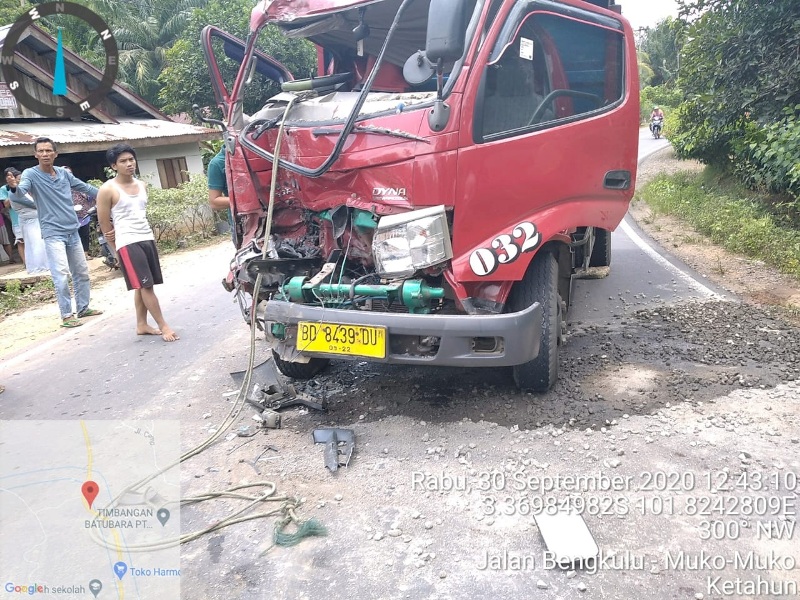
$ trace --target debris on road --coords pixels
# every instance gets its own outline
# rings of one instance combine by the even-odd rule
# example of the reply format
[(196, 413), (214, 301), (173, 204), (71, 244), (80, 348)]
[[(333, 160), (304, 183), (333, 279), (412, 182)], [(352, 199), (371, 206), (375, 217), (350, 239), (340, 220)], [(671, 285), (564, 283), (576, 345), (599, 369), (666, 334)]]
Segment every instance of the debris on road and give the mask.
[(353, 430), (349, 429), (331, 428), (320, 428), (313, 431), (314, 444), (325, 444), (323, 453), (325, 465), (331, 472), (335, 472), (339, 466), (348, 466), (351, 457), (354, 449), (355, 436)]

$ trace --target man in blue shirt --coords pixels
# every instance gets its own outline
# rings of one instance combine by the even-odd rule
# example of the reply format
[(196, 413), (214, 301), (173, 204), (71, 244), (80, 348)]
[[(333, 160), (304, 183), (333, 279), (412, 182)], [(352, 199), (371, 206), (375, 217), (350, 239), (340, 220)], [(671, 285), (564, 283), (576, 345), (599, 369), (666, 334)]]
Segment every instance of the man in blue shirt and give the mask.
[[(99, 190), (75, 177), (64, 168), (53, 166), (57, 156), (56, 145), (50, 138), (40, 137), (34, 141), (35, 157), (39, 164), (24, 171), (16, 188), (9, 187), (9, 199), (21, 205), (37, 209), (41, 226), (41, 231), (45, 244), (49, 266), (57, 296), (63, 327), (75, 327), (82, 325), (81, 318), (102, 314), (102, 311), (89, 308), (90, 296), (89, 271), (78, 232), (79, 223), (72, 199), (72, 189), (95, 196)], [(71, 276), (75, 293), (75, 312), (78, 318), (73, 318), (72, 298), (69, 285)], [(35, 200), (35, 204), (24, 196), (29, 193)]]

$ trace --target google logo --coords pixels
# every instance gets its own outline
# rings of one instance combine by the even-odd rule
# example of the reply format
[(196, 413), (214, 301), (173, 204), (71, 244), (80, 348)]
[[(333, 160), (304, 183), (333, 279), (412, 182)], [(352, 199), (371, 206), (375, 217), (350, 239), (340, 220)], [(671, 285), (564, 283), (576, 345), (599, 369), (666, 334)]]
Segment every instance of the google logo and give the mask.
[(33, 595), (37, 593), (44, 593), (44, 586), (36, 584), (26, 585), (15, 585), (11, 582), (5, 583), (5, 591), (7, 592), (20, 593), (29, 595)]

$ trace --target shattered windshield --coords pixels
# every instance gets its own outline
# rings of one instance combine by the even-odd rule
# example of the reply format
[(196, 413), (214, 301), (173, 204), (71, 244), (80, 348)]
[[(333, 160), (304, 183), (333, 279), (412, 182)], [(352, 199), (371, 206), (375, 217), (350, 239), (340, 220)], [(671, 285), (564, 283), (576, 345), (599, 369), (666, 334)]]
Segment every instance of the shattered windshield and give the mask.
[[(284, 16), (284, 20), (275, 23), (287, 37), (308, 39), (318, 47), (322, 74), (351, 73), (351, 79), (335, 90), (344, 92), (360, 90), (370, 73), (384, 45), (392, 23), (401, 5), (401, 0), (386, 0), (313, 17)], [(405, 9), (401, 19), (392, 33), (379, 70), (370, 91), (400, 93), (435, 92), (436, 84), (432, 69), (428, 63), (404, 74), (404, 66), (410, 61), (421, 64), (420, 53), (425, 48), (428, 23), (429, 0), (413, 0)], [(469, 3), (468, 13), (473, 15), (473, 21), (477, 19), (475, 8), (478, 0)], [(448, 75), (454, 64), (443, 65)]]

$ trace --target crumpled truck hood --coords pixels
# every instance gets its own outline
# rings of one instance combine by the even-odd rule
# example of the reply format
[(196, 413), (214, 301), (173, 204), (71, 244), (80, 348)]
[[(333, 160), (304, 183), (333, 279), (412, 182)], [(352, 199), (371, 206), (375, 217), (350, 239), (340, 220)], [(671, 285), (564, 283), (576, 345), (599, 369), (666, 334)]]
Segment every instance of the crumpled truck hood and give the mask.
[[(287, 119), (287, 125), (303, 126), (313, 124), (328, 124), (341, 123), (349, 116), (359, 97), (359, 92), (336, 92), (297, 103), (291, 109)], [(436, 92), (416, 92), (414, 93), (370, 93), (359, 112), (359, 117), (402, 112), (413, 105), (434, 101)], [(280, 93), (272, 98), (262, 109), (250, 117), (251, 120), (265, 119), (269, 120), (281, 117), (285, 107), (291, 97), (290, 93)]]

